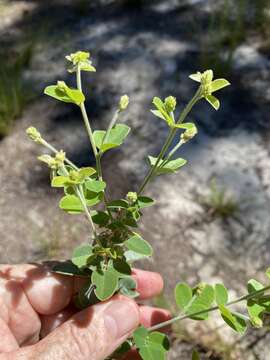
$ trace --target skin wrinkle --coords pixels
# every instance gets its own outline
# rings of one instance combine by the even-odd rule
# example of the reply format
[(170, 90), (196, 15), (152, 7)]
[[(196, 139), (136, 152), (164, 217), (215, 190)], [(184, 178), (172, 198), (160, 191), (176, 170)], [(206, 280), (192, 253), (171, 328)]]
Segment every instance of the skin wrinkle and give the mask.
[[(116, 295), (112, 299), (76, 313), (73, 317), (68, 320), (69, 315), (74, 314), (77, 310), (73, 308), (63, 308), (59, 311), (60, 302), (63, 307), (80, 286), (81, 279), (59, 276), (49, 273), (39, 265), (20, 265), (18, 266), (0, 266), (0, 307), (1, 301), (5, 304), (0, 311), (0, 321), (2, 315), (6, 319), (13, 313), (14, 318), (17, 314), (21, 319), (13, 323), (21, 330), (26, 325), (25, 341), (29, 344), (17, 350), (13, 349), (8, 353), (0, 355), (0, 360), (67, 360), (84, 358), (96, 360), (102, 360), (116, 349), (125, 339), (129, 334), (120, 338), (115, 338), (115, 333), (112, 328), (106, 326), (106, 315), (117, 314), (116, 319), (122, 319), (121, 312), (113, 311), (106, 314), (105, 310), (112, 304), (120, 300), (130, 301), (137, 310), (139, 319), (138, 305), (134, 302), (121, 295)], [(149, 298), (159, 293), (162, 289), (161, 275), (135, 270), (136, 276), (140, 277), (138, 290), (141, 294), (141, 299)], [(45, 338), (33, 345), (28, 343), (38, 341), (33, 334), (32, 317), (28, 314), (35, 314), (34, 320), (46, 325), (46, 318), (50, 321), (48, 330), (49, 334)], [(54, 327), (54, 319), (60, 314), (68, 309), (67, 318), (59, 317), (58, 324), (66, 320), (61, 326), (50, 332)], [(32, 305), (32, 301), (36, 304), (41, 304), (40, 310), (51, 315), (39, 315), (36, 308)], [(148, 318), (152, 320), (152, 315), (160, 311), (149, 308), (145, 310), (150, 312)], [(63, 297), (58, 298), (62, 288), (64, 293)], [(151, 287), (147, 290), (150, 276)], [(56, 308), (53, 300), (56, 296)], [(148, 316), (143, 316), (140, 310), (141, 319)], [(2, 339), (0, 331), (0, 344)], [(9, 306), (8, 311), (6, 304)], [(9, 286), (5, 286), (8, 282)]]

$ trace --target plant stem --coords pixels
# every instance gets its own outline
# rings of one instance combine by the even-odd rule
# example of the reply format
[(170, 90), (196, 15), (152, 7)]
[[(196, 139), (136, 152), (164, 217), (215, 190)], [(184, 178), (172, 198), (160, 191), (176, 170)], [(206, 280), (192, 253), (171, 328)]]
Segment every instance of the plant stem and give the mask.
[(119, 116), (120, 111), (118, 110), (120, 109), (117, 109), (114, 114), (113, 118), (112, 118), (106, 131), (105, 135), (103, 139), (102, 144), (105, 143), (106, 143), (107, 140), (110, 132), (113, 127), (117, 121)]
[[(157, 160), (155, 164), (150, 170), (146, 176), (142, 184), (139, 189), (138, 194), (141, 194), (145, 189), (148, 183), (151, 181), (155, 174), (156, 170), (158, 167), (160, 160), (161, 160), (171, 144), (172, 141), (178, 129), (176, 128), (171, 128), (163, 146), (158, 156)], [(199, 87), (192, 99), (189, 102), (182, 112), (177, 122), (177, 124), (179, 124), (183, 122), (197, 101), (201, 98), (200, 94), (201, 90), (201, 88)]]
[[(89, 220), (90, 224), (94, 234), (94, 237), (96, 237), (96, 229), (94, 224), (90, 213), (87, 206), (83, 191), (83, 189), (81, 185), (76, 185), (75, 184), (74, 189), (83, 207), (88, 220)], [(63, 165), (62, 169), (63, 169), (66, 175), (68, 176), (69, 173), (68, 172), (64, 165)]]
[[(43, 138), (41, 144), (41, 145), (45, 146), (47, 148), (53, 152), (53, 153), (57, 154), (59, 151), (54, 147), (46, 141)], [(78, 167), (71, 161), (67, 158), (65, 158), (65, 162), (76, 170), (78, 170)]]
[[(93, 152), (95, 157), (96, 163), (96, 167), (99, 180), (102, 180), (102, 178), (101, 157), (102, 153), (98, 152), (95, 144), (93, 134), (89, 120), (84, 103), (84, 101), (80, 106), (81, 111), (84, 122), (88, 135)], [(80, 67), (78, 66), (76, 73), (77, 84), (77, 88), (82, 92), (81, 73)], [(107, 209), (108, 213), (112, 220), (112, 218), (113, 218), (111, 213), (107, 206), (108, 202), (105, 191), (104, 192), (104, 202)]]
[[(206, 313), (212, 312), (217, 310), (219, 309), (218, 305), (210, 308), (196, 312), (190, 314), (186, 314), (182, 313), (179, 315), (169, 320), (148, 328), (148, 331), (154, 331), (159, 329), (170, 325), (178, 321), (179, 321), (196, 316)], [(228, 305), (225, 306), (230, 306), (243, 301), (251, 299), (257, 296), (262, 294), (266, 291), (270, 289), (270, 286), (267, 286), (262, 289), (238, 298), (226, 304)]]
[(81, 202), (87, 217), (90, 223), (93, 230), (94, 235), (94, 239), (96, 237), (97, 233), (96, 234), (96, 229), (94, 224), (90, 213), (87, 206), (84, 195), (83, 190), (81, 185), (80, 185), (77, 187), (76, 185), (75, 189), (78, 196)]
[(161, 167), (165, 165), (171, 158), (175, 153), (184, 143), (183, 141), (180, 141), (169, 153), (168, 155), (163, 161), (160, 165)]
[[(94, 141), (93, 134), (90, 123), (88, 117), (85, 107), (84, 102), (82, 102), (80, 106), (81, 111), (84, 122), (86, 129), (95, 158), (96, 158), (98, 154), (96, 146)], [(77, 87), (82, 93), (81, 75), (81, 71), (79, 65), (76, 72), (77, 86)], [(101, 174), (98, 173), (99, 177), (101, 177)]]

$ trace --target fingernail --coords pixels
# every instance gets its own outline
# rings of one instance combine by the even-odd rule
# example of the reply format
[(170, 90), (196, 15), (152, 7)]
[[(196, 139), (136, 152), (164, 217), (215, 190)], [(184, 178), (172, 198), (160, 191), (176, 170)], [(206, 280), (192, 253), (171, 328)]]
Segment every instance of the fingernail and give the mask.
[(139, 313), (137, 309), (135, 304), (130, 301), (126, 300), (116, 300), (105, 309), (104, 319), (105, 325), (109, 331), (116, 339), (122, 337), (126, 335), (132, 331), (138, 326), (139, 322)]

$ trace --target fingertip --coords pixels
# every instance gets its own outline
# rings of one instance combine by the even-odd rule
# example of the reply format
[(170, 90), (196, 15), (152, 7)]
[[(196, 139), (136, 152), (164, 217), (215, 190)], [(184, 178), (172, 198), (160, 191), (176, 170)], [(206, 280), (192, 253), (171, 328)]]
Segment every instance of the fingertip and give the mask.
[(162, 276), (159, 274), (155, 272), (141, 270), (137, 269), (133, 269), (132, 272), (133, 276), (135, 279), (137, 283), (137, 290), (140, 294), (140, 295), (139, 299), (143, 300), (144, 299), (148, 299), (154, 296), (155, 296), (159, 295), (162, 291), (164, 286), (164, 282)]
[[(165, 309), (158, 308), (154, 308), (150, 306), (141, 306), (140, 309), (140, 320), (143, 326), (148, 327), (150, 327), (169, 320), (171, 319), (171, 315), (169, 311)], [(165, 331), (167, 331), (170, 329), (167, 327), (161, 330)]]
[(67, 276), (62, 275), (53, 273), (47, 270), (43, 267), (37, 267), (27, 274), (26, 278), (22, 281), (22, 285), (30, 303), (36, 312), (43, 315), (49, 315), (54, 314), (63, 309), (70, 303), (73, 291), (73, 279)]

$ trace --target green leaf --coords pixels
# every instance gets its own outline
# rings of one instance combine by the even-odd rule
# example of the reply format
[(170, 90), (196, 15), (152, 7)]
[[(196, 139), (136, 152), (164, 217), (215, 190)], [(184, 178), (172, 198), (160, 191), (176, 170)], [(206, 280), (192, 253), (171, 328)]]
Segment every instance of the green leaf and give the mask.
[[(175, 173), (176, 172), (183, 166), (188, 162), (186, 160), (181, 158), (177, 158), (177, 159), (166, 162), (162, 167), (161, 169), (159, 164), (159, 166), (157, 170), (156, 169), (157, 174)], [(148, 156), (149, 161), (152, 168), (155, 165), (158, 158), (152, 157), (153, 156)], [(161, 160), (160, 163), (161, 164), (163, 160)]]
[(211, 84), (211, 88), (212, 92), (218, 91), (219, 90), (230, 85), (229, 81), (225, 80), (227, 79), (217, 79), (212, 82)]
[(81, 276), (88, 276), (82, 272), (78, 267), (69, 260), (68, 261), (60, 262), (55, 265), (52, 270), (52, 271), (63, 275), (72, 276), (76, 275)]
[(80, 200), (76, 195), (66, 195), (60, 200), (59, 205), (59, 206), (61, 209), (70, 213), (80, 213), (84, 210)]
[(117, 124), (111, 129), (107, 138), (105, 142), (104, 141), (103, 143), (106, 132), (100, 130), (94, 131), (93, 135), (95, 144), (97, 148), (101, 150), (103, 153), (110, 149), (120, 146), (128, 135), (130, 131), (130, 129), (127, 125), (123, 124)]
[[(64, 82), (60, 82), (56, 85), (47, 86), (44, 91), (45, 94), (58, 100), (68, 103), (73, 103), (77, 105), (79, 105), (86, 100), (83, 94), (80, 90), (76, 89), (72, 89), (67, 86)], [(59, 83), (61, 83), (61, 86), (59, 86)]]
[(83, 180), (87, 178), (88, 177), (89, 177), (95, 173), (96, 173), (96, 170), (94, 168), (90, 167), (84, 167), (80, 168), (78, 172), (79, 174), (80, 179)]
[(92, 219), (94, 223), (99, 225), (101, 226), (105, 226), (109, 223), (110, 217), (106, 212), (100, 211), (92, 211), (91, 213)]
[(135, 280), (131, 277), (129, 276), (127, 277), (126, 277), (119, 279), (119, 289), (120, 293), (131, 298), (134, 298), (139, 296), (139, 294), (136, 290), (137, 284)]
[(200, 83), (201, 82), (201, 78), (202, 74), (199, 72), (197, 72), (197, 73), (189, 75), (189, 78), (195, 81)]
[(218, 99), (214, 96), (212, 95), (208, 95), (207, 97), (206, 95), (206, 100), (210, 103), (215, 110), (218, 110), (220, 107), (220, 103)]
[(260, 305), (256, 301), (252, 300), (248, 300), (247, 302), (247, 306), (249, 317), (250, 315), (250, 320), (253, 326), (258, 328), (263, 326), (263, 315), (265, 311), (265, 307)]
[(104, 191), (104, 190), (106, 187), (106, 183), (104, 181), (98, 180), (87, 180), (85, 183), (85, 187), (90, 191), (98, 193), (99, 192)]
[(109, 298), (114, 294), (118, 287), (118, 275), (112, 268), (108, 267), (106, 270), (100, 271), (102, 270), (97, 270), (93, 271), (91, 278), (93, 284), (96, 286), (95, 293), (99, 300), (103, 301)]
[(114, 270), (118, 273), (119, 276), (122, 276), (131, 275), (131, 268), (129, 264), (124, 260), (119, 258), (113, 260), (113, 266)]
[(266, 274), (267, 277), (270, 278), (270, 268), (268, 268), (265, 274)]
[(151, 246), (150, 245), (150, 244), (137, 234), (136, 234), (124, 242), (125, 246), (130, 250), (136, 253), (146, 256), (151, 256), (153, 251)]
[(228, 292), (226, 288), (223, 284), (216, 284), (214, 290), (215, 288), (215, 300), (218, 305), (226, 305), (228, 301)]
[(115, 209), (113, 208), (118, 209), (118, 208), (127, 209), (129, 207), (129, 203), (125, 200), (114, 200), (110, 202), (109, 201), (108, 208)]
[(93, 254), (92, 247), (91, 245), (81, 245), (74, 250), (72, 256), (72, 263), (79, 267), (83, 267), (83, 266), (87, 265), (87, 261), (90, 255), (91, 256)]
[(54, 187), (64, 187), (69, 180), (70, 179), (66, 176), (57, 176), (53, 178), (51, 182), (51, 186)]
[(87, 190), (84, 196), (85, 196), (87, 206), (93, 206), (99, 203), (103, 198), (103, 194), (102, 192), (98, 193), (92, 192)]
[[(212, 304), (214, 300), (214, 296), (215, 296), (213, 287), (209, 285), (204, 285), (202, 290), (200, 290), (196, 293), (194, 294), (195, 298), (192, 302), (191, 304), (186, 311), (187, 314), (191, 314), (197, 312), (204, 311), (211, 307)], [(199, 320), (204, 320), (208, 318), (208, 313), (206, 312), (198, 315), (192, 316), (191, 317), (192, 319)]]
[(44, 95), (45, 94), (58, 100), (68, 103), (72, 103), (72, 102), (68, 95), (66, 95), (64, 91), (59, 90), (58, 86), (56, 85), (50, 85), (52, 86), (47, 86), (44, 91)]
[(147, 256), (143, 255), (133, 251), (129, 250), (127, 251), (125, 251), (124, 255), (126, 259), (127, 262), (132, 263), (135, 261), (141, 260), (147, 258)]
[(250, 294), (257, 291), (262, 290), (264, 287), (265, 286), (256, 280), (252, 279), (251, 278), (248, 282), (247, 287), (249, 295)]
[(139, 208), (141, 209), (147, 207), (152, 206), (154, 204), (154, 200), (149, 197), (143, 196), (138, 196), (138, 200), (137, 200)]
[(143, 360), (165, 360), (166, 354), (169, 348), (169, 342), (167, 336), (159, 332), (155, 332), (149, 333), (145, 328), (141, 326), (134, 332), (133, 336), (135, 344), (139, 349), (139, 352)]
[(232, 329), (241, 334), (244, 334), (247, 328), (246, 321), (238, 314), (231, 312), (230, 311), (230, 310), (223, 305), (219, 305), (219, 309), (222, 317), (223, 319)]
[(175, 288), (175, 298), (177, 306), (183, 311), (190, 305), (193, 296), (192, 291), (192, 289), (185, 283), (178, 283)]
[(200, 360), (200, 358), (199, 353), (195, 350), (193, 350), (192, 356), (192, 360)]

